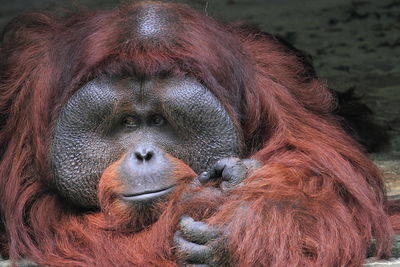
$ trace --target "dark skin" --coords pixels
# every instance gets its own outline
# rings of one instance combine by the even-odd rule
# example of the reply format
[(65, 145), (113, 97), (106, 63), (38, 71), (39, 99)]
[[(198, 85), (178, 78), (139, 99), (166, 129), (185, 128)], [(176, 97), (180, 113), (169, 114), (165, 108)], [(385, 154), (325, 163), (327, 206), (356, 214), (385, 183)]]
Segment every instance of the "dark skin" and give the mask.
[[(240, 138), (230, 117), (216, 98), (201, 84), (191, 79), (185, 78), (155, 78), (143, 80), (132, 78), (117, 78), (101, 77), (90, 82), (77, 91), (69, 100), (61, 111), (55, 130), (51, 150), (52, 162), (57, 187), (62, 195), (74, 203), (85, 208), (92, 208), (97, 206), (96, 188), (98, 178), (107, 166), (121, 157), (121, 155), (140, 145), (146, 149), (150, 147), (160, 149), (183, 161), (197, 173), (207, 170), (219, 159), (241, 155)], [(150, 189), (154, 185), (143, 185), (143, 191)], [(89, 166), (84, 162), (88, 161), (93, 163)]]
[[(85, 209), (91, 210), (98, 208), (97, 193), (97, 186), (99, 178), (108, 165), (125, 155), (118, 167), (118, 177), (124, 186), (120, 199), (133, 205), (150, 205), (157, 201), (161, 201), (176, 188), (176, 182), (168, 177), (172, 169), (167, 153), (181, 160), (192, 168), (196, 173), (200, 173), (199, 177), (192, 182), (194, 187), (217, 179), (219, 190), (224, 193), (238, 186), (247, 177), (249, 172), (259, 166), (257, 161), (248, 159), (242, 160), (241, 137), (228, 113), (216, 97), (211, 94), (204, 86), (191, 78), (157, 77), (142, 79), (131, 77), (98, 77), (80, 88), (63, 107), (56, 124), (51, 149), (51, 163), (54, 171), (57, 190), (66, 200)], [(180, 229), (174, 236), (176, 251), (182, 263), (218, 265), (217, 255), (223, 247), (223, 229), (218, 229), (194, 220), (187, 216), (183, 216), (179, 224)]]

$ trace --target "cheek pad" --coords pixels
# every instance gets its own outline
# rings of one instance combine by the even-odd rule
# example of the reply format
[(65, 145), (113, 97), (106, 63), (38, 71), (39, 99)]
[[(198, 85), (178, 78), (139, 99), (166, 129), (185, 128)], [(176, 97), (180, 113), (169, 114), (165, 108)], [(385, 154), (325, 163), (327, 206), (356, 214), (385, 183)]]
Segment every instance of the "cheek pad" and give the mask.
[(232, 120), (227, 112), (216, 97), (207, 89), (203, 85), (192, 79), (187, 78), (182, 80), (173, 80), (163, 88), (161, 99), (164, 111), (168, 118), (179, 131), (184, 149), (177, 151), (169, 152), (182, 159), (198, 173), (207, 169), (215, 162), (221, 158), (240, 155), (240, 140)]
[[(57, 187), (61, 195), (75, 204), (85, 207), (97, 207), (97, 188), (99, 177), (107, 166), (117, 158), (125, 148), (123, 143), (101, 135), (97, 129), (101, 123), (112, 111), (113, 105), (120, 97), (110, 81), (98, 79), (89, 83), (74, 94), (62, 109), (55, 128), (51, 151), (51, 161)], [(146, 94), (153, 95), (160, 101), (162, 112), (170, 124), (173, 130), (173, 136), (164, 139), (161, 133), (146, 132), (139, 140), (144, 141), (150, 138), (149, 142), (153, 143), (165, 151), (182, 160), (186, 163), (197, 173), (208, 169), (213, 163), (222, 158), (240, 155), (240, 140), (232, 120), (227, 112), (216, 97), (206, 88), (196, 81), (189, 78), (181, 79), (172, 78), (160, 83), (152, 89), (146, 90)], [(134, 136), (141, 133), (136, 133), (127, 137), (132, 140), (136, 140)]]
[(62, 109), (54, 130), (54, 134), (51, 146), (51, 165), (54, 173), (56, 186), (62, 196), (77, 205), (87, 207), (97, 207), (97, 189), (99, 177), (108, 164), (115, 160), (118, 149), (117, 145), (106, 139), (96, 132), (96, 128), (100, 124), (102, 119), (112, 108), (112, 104), (116, 97), (115, 93), (102, 83), (96, 81), (92, 81), (77, 91), (69, 100)]

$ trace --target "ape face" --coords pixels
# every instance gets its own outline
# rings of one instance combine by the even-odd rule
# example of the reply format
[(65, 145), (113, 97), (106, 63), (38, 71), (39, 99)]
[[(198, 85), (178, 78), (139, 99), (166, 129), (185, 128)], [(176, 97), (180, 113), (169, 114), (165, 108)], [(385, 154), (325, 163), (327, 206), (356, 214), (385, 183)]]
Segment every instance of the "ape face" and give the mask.
[(144, 199), (151, 198), (145, 194), (158, 192), (162, 195), (171, 191), (175, 182), (168, 177), (169, 166), (164, 154), (166, 152), (186, 163), (196, 172), (204, 171), (219, 159), (231, 156), (239, 156), (241, 139), (230, 116), (215, 96), (201, 84), (190, 78), (155, 77), (146, 79), (138, 79), (130, 77), (100, 77), (91, 81), (79, 89), (63, 107), (56, 123), (51, 148), (51, 164), (54, 172), (56, 186), (62, 195), (73, 203), (88, 208), (97, 206), (97, 187), (99, 178), (108, 165), (125, 155), (118, 174), (127, 186), (126, 194)]

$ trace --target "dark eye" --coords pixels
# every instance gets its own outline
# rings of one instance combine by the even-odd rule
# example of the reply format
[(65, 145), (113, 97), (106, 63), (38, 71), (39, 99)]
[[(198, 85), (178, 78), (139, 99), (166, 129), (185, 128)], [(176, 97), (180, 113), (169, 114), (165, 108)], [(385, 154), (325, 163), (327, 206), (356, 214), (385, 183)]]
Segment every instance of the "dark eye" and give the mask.
[(156, 126), (160, 126), (164, 124), (165, 123), (165, 119), (160, 115), (155, 115), (154, 117), (153, 115), (152, 121), (152, 125)]
[(126, 116), (123, 120), (122, 124), (126, 127), (129, 128), (135, 128), (139, 127), (140, 122), (138, 118), (133, 116)]

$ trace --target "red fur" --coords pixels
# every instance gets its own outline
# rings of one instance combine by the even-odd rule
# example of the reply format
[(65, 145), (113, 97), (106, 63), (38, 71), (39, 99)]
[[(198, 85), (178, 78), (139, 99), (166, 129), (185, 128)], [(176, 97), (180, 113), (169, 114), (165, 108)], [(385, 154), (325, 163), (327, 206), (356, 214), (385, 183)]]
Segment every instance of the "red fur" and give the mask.
[[(119, 197), (122, 194), (124, 187), (120, 180), (116, 170), (121, 163), (122, 158), (109, 166), (104, 172), (99, 182), (98, 197), (100, 201), (101, 213), (95, 214), (94, 217), (102, 219), (101, 228), (122, 232), (135, 233), (147, 227), (155, 222), (160, 215), (165, 209), (165, 203), (162, 203), (153, 207), (146, 206), (142, 208), (139, 206), (135, 208), (120, 200)], [(170, 163), (173, 170), (171, 174), (170, 173), (171, 180), (175, 180), (177, 184), (181, 185), (176, 192), (171, 198), (171, 202), (176, 203), (180, 201), (182, 194), (182, 190), (186, 187), (185, 185), (196, 176), (193, 170), (183, 162), (165, 153), (167, 161)]]
[[(171, 41), (167, 38), (156, 43), (136, 38), (129, 30), (132, 15), (143, 3), (139, 2), (110, 11), (87, 12), (62, 18), (43, 13), (29, 14), (15, 19), (8, 26), (1, 49), (0, 76), (0, 202), (6, 240), (2, 240), (2, 253), (16, 259), (21, 257), (30, 259), (40, 264), (60, 266), (175, 266), (175, 259), (171, 248), (172, 236), (179, 216), (186, 212), (198, 219), (208, 218), (209, 223), (226, 226), (232, 264), (243, 266), (269, 265), (274, 266), (358, 266), (362, 264), (368, 245), (373, 238), (377, 243), (377, 257), (389, 256), (393, 229), (384, 207), (385, 200), (383, 184), (379, 172), (350, 137), (345, 134), (331, 113), (334, 103), (328, 90), (313, 74), (297, 55), (273, 37), (256, 31), (234, 26), (224, 26), (182, 5), (160, 4), (165, 9), (173, 10), (175, 16), (184, 22)], [(117, 224), (107, 224), (107, 212), (85, 214), (67, 205), (54, 191), (48, 159), (49, 139), (60, 107), (84, 82), (100, 74), (132, 73), (136, 75), (154, 75), (167, 72), (178, 76), (189, 75), (200, 81), (217, 96), (236, 122), (247, 150), (243, 157), (253, 156), (263, 162), (264, 166), (247, 179), (245, 184), (222, 199), (204, 190), (203, 197), (179, 204), (180, 194), (186, 191), (184, 183), (168, 202), (159, 207), (159, 218), (139, 218), (148, 228), (133, 233), (115, 226), (124, 221), (121, 214)], [(394, 226), (399, 227), (399, 217), (393, 207), (388, 209)], [(236, 116), (240, 112), (247, 114), (243, 119)]]

